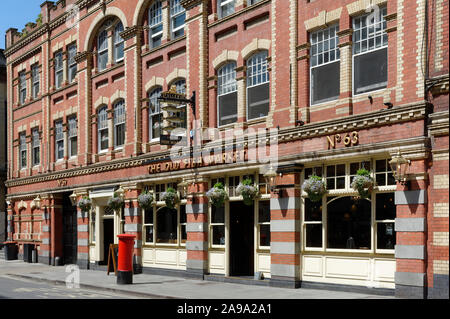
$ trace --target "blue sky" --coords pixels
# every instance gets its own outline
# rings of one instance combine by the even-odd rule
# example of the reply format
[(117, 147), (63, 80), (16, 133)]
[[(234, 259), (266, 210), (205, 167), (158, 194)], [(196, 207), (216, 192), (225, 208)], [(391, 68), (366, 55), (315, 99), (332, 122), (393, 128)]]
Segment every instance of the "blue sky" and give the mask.
[(0, 15), (0, 48), (3, 49), (5, 48), (5, 35), (6, 31), (10, 28), (17, 28), (19, 32), (24, 28), (26, 23), (31, 22), (35, 22), (36, 18), (40, 12), (40, 5), (46, 0), (1, 0)]

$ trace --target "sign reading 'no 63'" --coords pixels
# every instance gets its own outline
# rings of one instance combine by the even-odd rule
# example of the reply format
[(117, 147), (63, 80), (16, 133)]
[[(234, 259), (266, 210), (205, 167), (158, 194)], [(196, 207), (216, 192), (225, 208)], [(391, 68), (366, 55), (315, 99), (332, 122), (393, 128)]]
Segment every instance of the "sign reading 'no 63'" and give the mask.
[(359, 142), (359, 136), (358, 132), (354, 131), (354, 132), (342, 134), (336, 134), (329, 136), (327, 136), (328, 145), (328, 149), (335, 149), (337, 144), (343, 143), (346, 147), (354, 146), (358, 144)]

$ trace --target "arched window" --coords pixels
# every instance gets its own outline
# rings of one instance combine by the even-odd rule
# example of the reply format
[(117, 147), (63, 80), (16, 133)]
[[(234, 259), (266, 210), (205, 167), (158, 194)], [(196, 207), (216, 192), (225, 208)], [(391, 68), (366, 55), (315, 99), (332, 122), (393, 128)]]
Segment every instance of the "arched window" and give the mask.
[(114, 106), (114, 146), (115, 148), (124, 146), (125, 141), (125, 118), (126, 120), (125, 111), (125, 104), (124, 100), (119, 100)]
[(186, 14), (184, 7), (180, 4), (180, 0), (171, 0), (170, 3), (170, 13), (171, 21), (172, 39), (174, 39), (184, 35), (184, 30)]
[(261, 51), (250, 57), (247, 61), (247, 116), (248, 120), (267, 116), (269, 109), (269, 90), (270, 86), (269, 79), (269, 74), (267, 66), (267, 58), (268, 54), (267, 51)]
[(221, 126), (232, 123), (237, 121), (237, 98), (236, 67), (236, 62), (230, 62), (225, 65), (219, 69), (218, 74), (218, 125)]
[(149, 27), (150, 29), (149, 34), (149, 38), (150, 48), (154, 48), (161, 45), (161, 40), (163, 32), (162, 13), (162, 5), (160, 0), (156, 0), (149, 9)]
[(122, 37), (121, 38), (120, 33), (124, 31), (124, 28), (122, 22), (118, 22), (114, 29), (114, 55), (115, 61), (116, 63), (122, 61), (124, 57), (124, 41)]
[(149, 139), (151, 140), (158, 139), (160, 136), (161, 113), (160, 107), (158, 99), (162, 92), (162, 87), (157, 87), (149, 92), (148, 96), (150, 101), (149, 118)]
[(101, 71), (105, 69), (106, 69), (107, 64), (108, 60), (108, 37), (107, 32), (108, 31), (104, 30), (99, 33), (98, 40), (98, 47), (97, 51), (98, 51), (97, 55), (98, 61), (98, 70)]
[(108, 107), (104, 106), (99, 109), (98, 114), (98, 148), (99, 152), (104, 151), (108, 149), (108, 125), (107, 112), (107, 108)]

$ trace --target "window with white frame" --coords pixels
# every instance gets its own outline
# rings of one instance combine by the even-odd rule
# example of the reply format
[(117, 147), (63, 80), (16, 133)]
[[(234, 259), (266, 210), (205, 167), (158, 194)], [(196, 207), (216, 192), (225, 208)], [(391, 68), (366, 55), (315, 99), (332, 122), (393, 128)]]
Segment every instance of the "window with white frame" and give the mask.
[(388, 9), (385, 7), (374, 11), (374, 13), (364, 15), (353, 19), (353, 79), (354, 95), (385, 88), (387, 84), (388, 52), (387, 53), (388, 41), (386, 30), (386, 22), (385, 17)]
[[(210, 205), (211, 207), (210, 228), (210, 232), (211, 240), (210, 238), (211, 245), (216, 246), (225, 246), (225, 240), (226, 236), (225, 229), (225, 205), (218, 207), (214, 205)], [(225, 187), (227, 186), (225, 178), (217, 178), (215, 179), (211, 179), (211, 189), (216, 183), (221, 183)]]
[(310, 99), (312, 105), (336, 99), (339, 97), (340, 89), (340, 51), (338, 47), (338, 39), (337, 32), (340, 30), (337, 24), (326, 29), (313, 32), (310, 35), (311, 51), (310, 66), (310, 77), (311, 95)]
[(160, 207), (156, 213), (156, 219), (157, 217), (156, 224), (157, 224), (156, 231), (156, 243), (177, 244), (178, 242), (178, 233), (177, 229), (178, 223), (178, 214), (177, 209), (171, 209), (167, 207)]
[(162, 92), (162, 87), (157, 87), (150, 91), (149, 96), (149, 133), (149, 137), (150, 141), (160, 138), (160, 128), (162, 116), (158, 99)]
[(38, 166), (40, 163), (40, 137), (39, 130), (40, 129), (36, 128), (32, 130), (32, 165), (34, 166)]
[(237, 95), (236, 68), (236, 62), (230, 62), (218, 69), (218, 125), (221, 126), (233, 123), (237, 121)]
[(77, 145), (78, 147), (77, 140), (77, 131), (78, 129), (77, 124), (77, 120), (76, 116), (73, 116), (68, 119), (69, 134), (68, 139), (69, 137), (69, 157), (73, 157), (77, 155)]
[(184, 7), (180, 4), (180, 0), (170, 0), (170, 13), (171, 21), (172, 39), (175, 39), (179, 37), (184, 35), (184, 31), (186, 14)]
[(247, 61), (247, 119), (253, 119), (267, 116), (269, 109), (269, 75), (267, 61), (268, 51), (261, 51), (251, 56)]
[(54, 62), (55, 82), (55, 86), (57, 89), (61, 87), (63, 82), (63, 52), (61, 51), (59, 52), (57, 52), (54, 57)]
[(97, 56), (97, 66), (99, 71), (106, 69), (108, 61), (108, 35), (107, 30), (104, 30), (99, 33), (98, 37)]
[(89, 223), (90, 231), (89, 230), (90, 237), (90, 241), (91, 243), (95, 243), (96, 241), (96, 214), (95, 210), (91, 210), (90, 213)]
[(377, 185), (380, 186), (389, 186), (396, 185), (396, 182), (391, 169), (388, 159), (382, 159), (380, 160), (376, 160), (375, 163), (375, 180)]
[(72, 83), (74, 81), (77, 74), (77, 64), (75, 60), (75, 56), (77, 53), (77, 48), (76, 44), (73, 44), (68, 47), (68, 79), (69, 83)]
[(124, 145), (125, 141), (125, 122), (126, 118), (125, 113), (125, 104), (124, 100), (119, 100), (114, 106), (114, 147), (116, 148), (121, 147)]
[(26, 138), (26, 134), (25, 132), (19, 134), (19, 160), (20, 168), (23, 169), (27, 167), (27, 147)]
[(259, 244), (257, 245), (261, 248), (262, 247), (270, 247), (271, 238), (270, 235), (270, 200), (259, 200), (258, 203), (258, 234), (259, 234), (258, 238)]
[(23, 71), (19, 73), (19, 100), (20, 104), (24, 104), (26, 99), (27, 90), (26, 79), (26, 75), (25, 71)]
[(186, 244), (187, 240), (187, 220), (186, 205), (184, 204), (180, 204), (179, 209), (179, 215), (180, 235), (180, 243), (182, 244)]
[(219, 18), (223, 18), (234, 13), (235, 11), (235, 0), (220, 0), (216, 3), (218, 4), (218, 16)]
[(63, 124), (62, 120), (55, 122), (55, 158), (56, 160), (60, 160), (64, 158), (64, 141)]
[(124, 40), (120, 35), (120, 33), (124, 31), (124, 28), (122, 22), (118, 22), (114, 29), (114, 61), (117, 63), (122, 61), (124, 57)]
[(98, 115), (98, 148), (99, 152), (104, 151), (108, 149), (108, 142), (109, 138), (108, 133), (108, 121), (107, 108), (106, 106), (99, 108)]
[(149, 38), (150, 48), (154, 48), (161, 45), (161, 41), (163, 33), (162, 10), (162, 1), (158, 0), (153, 2), (153, 3), (149, 9)]
[(153, 207), (150, 209), (148, 209), (144, 211), (144, 226), (143, 224), (144, 230), (144, 240), (145, 244), (150, 244), (154, 243), (154, 211)]
[(35, 64), (37, 65), (32, 66), (32, 93), (33, 99), (36, 99), (38, 96), (40, 89), (40, 82), (39, 65)]
[[(396, 184), (390, 185), (386, 182), (383, 188), (373, 190), (369, 198), (362, 198), (350, 194), (355, 192), (351, 187), (351, 182), (359, 169), (364, 168), (371, 171), (372, 161), (356, 161), (343, 164), (329, 165), (324, 168), (320, 167), (306, 168), (304, 172), (305, 179), (314, 174), (323, 178), (328, 184), (328, 193), (320, 202), (312, 202), (308, 197), (304, 198), (304, 211), (303, 220), (305, 249), (338, 249), (343, 250), (376, 251), (392, 253), (395, 245), (395, 222), (396, 210), (394, 198)], [(391, 173), (383, 164), (387, 159), (373, 161), (379, 168), (378, 174), (384, 174), (383, 181), (386, 181), (387, 175)], [(377, 175), (376, 171), (371, 173), (374, 179)]]

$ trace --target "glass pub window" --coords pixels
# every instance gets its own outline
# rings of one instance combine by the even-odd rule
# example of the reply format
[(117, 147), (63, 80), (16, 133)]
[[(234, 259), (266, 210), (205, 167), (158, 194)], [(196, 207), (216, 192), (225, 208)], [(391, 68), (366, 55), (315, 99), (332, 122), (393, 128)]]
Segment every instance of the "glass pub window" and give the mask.
[(376, 160), (375, 165), (375, 175), (376, 183), (379, 187), (380, 186), (396, 185), (396, 182), (390, 167), (389, 160), (385, 159), (382, 160)]
[(346, 185), (345, 186), (346, 174), (346, 165), (344, 164), (340, 164), (338, 165), (331, 165), (326, 167), (326, 180), (327, 188), (328, 190), (339, 189), (345, 189)]
[(57, 52), (54, 57), (54, 61), (55, 81), (55, 86), (56, 88), (60, 88), (62, 86), (63, 78), (63, 55), (62, 51), (58, 52)]
[(36, 166), (40, 164), (40, 142), (39, 131), (37, 128), (32, 130), (32, 162), (33, 166)]
[(107, 150), (108, 148), (108, 128), (107, 111), (107, 107), (105, 106), (100, 109), (98, 113), (98, 145), (99, 151)]
[(212, 205), (211, 208), (211, 235), (212, 245), (218, 245), (222, 246), (225, 245), (225, 206), (219, 207)]
[(158, 0), (153, 3), (149, 9), (149, 26), (150, 30), (149, 34), (149, 38), (150, 48), (154, 48), (161, 45), (161, 41), (163, 32), (162, 13), (162, 4), (160, 0)]
[(184, 7), (180, 4), (180, 0), (171, 0), (170, 5), (171, 20), (172, 30), (172, 39), (175, 39), (179, 37), (184, 35), (184, 31), (186, 14)]
[(56, 160), (59, 160), (64, 158), (64, 138), (63, 127), (63, 123), (62, 121), (59, 121), (55, 122), (55, 156)]
[(230, 15), (235, 12), (235, 0), (219, 0), (218, 3), (218, 10), (219, 18), (222, 18), (227, 16)]
[(69, 83), (72, 83), (75, 79), (77, 72), (77, 64), (75, 60), (75, 56), (77, 52), (77, 49), (76, 44), (73, 44), (69, 46), (68, 50), (69, 70), (68, 74), (69, 78)]
[(116, 148), (121, 147), (124, 145), (125, 139), (125, 104), (124, 100), (121, 100), (115, 104), (114, 107), (114, 145)]
[(267, 51), (262, 51), (255, 54), (248, 59), (247, 64), (247, 118), (252, 119), (267, 116), (269, 109), (269, 73), (267, 67)]
[(36, 99), (38, 96), (40, 89), (40, 82), (39, 69), (39, 65), (34, 65), (32, 68), (32, 91), (33, 99)]
[(310, 34), (311, 50), (310, 68), (311, 80), (311, 104), (316, 104), (336, 99), (339, 97), (340, 89), (340, 51), (338, 47), (338, 38), (337, 33), (339, 30), (338, 24), (323, 30), (316, 31)]
[(124, 56), (124, 40), (120, 35), (120, 33), (124, 31), (124, 28), (122, 22), (118, 22), (114, 29), (114, 54), (115, 62), (117, 63), (123, 60)]
[(158, 87), (149, 92), (149, 98), (150, 109), (149, 114), (149, 127), (150, 137), (149, 135), (150, 140), (158, 139), (160, 136), (160, 129), (161, 115), (160, 104), (158, 100), (162, 92), (162, 87)]
[(19, 74), (19, 98), (20, 104), (24, 104), (26, 99), (27, 90), (26, 85), (26, 75), (24, 71)]
[(388, 39), (386, 31), (386, 22), (385, 17), (387, 13), (387, 8), (385, 7), (374, 11), (374, 13), (361, 16), (353, 19), (353, 39), (354, 87), (354, 95), (384, 88), (387, 86), (387, 76), (388, 60), (387, 53)]
[(21, 133), (19, 136), (19, 148), (20, 168), (22, 169), (27, 167), (27, 150), (26, 139), (26, 135), (25, 133)]
[(329, 202), (327, 206), (327, 236), (328, 240), (327, 247), (341, 249), (359, 249), (366, 250), (371, 249), (371, 202), (365, 199), (355, 200), (351, 197), (329, 198)]
[(157, 217), (156, 240), (157, 243), (162, 243), (177, 244), (177, 223), (178, 225), (177, 210), (175, 209), (170, 209), (166, 207), (161, 207), (157, 212)]
[(77, 118), (73, 116), (68, 119), (69, 133), (69, 157), (73, 157), (77, 155)]
[(154, 241), (154, 212), (153, 208), (144, 211), (144, 237), (145, 243), (153, 243)]
[(180, 204), (180, 241), (183, 245), (184, 244), (187, 242), (187, 222), (186, 205), (184, 204)]
[(258, 214), (259, 246), (262, 247), (270, 247), (271, 240), (270, 233), (270, 200), (266, 200), (264, 201), (259, 201), (258, 206), (259, 204)]
[(376, 195), (376, 216), (375, 220), (376, 226), (376, 233), (377, 237), (376, 246), (377, 249), (394, 249), (396, 242), (395, 224), (396, 212), (396, 207), (394, 197), (394, 193), (380, 193)]
[(90, 237), (91, 243), (95, 243), (96, 239), (95, 234), (96, 236), (96, 226), (95, 228), (96, 222), (96, 213), (93, 209), (90, 213), (90, 217), (89, 221), (90, 225)]
[(305, 198), (304, 220), (306, 236), (305, 247), (314, 248), (320, 248), (323, 246), (322, 235), (322, 201), (318, 202), (312, 202), (309, 198)]
[(237, 98), (236, 67), (236, 62), (230, 62), (219, 69), (218, 74), (218, 109), (219, 117), (218, 122), (219, 126), (233, 123), (237, 121)]

